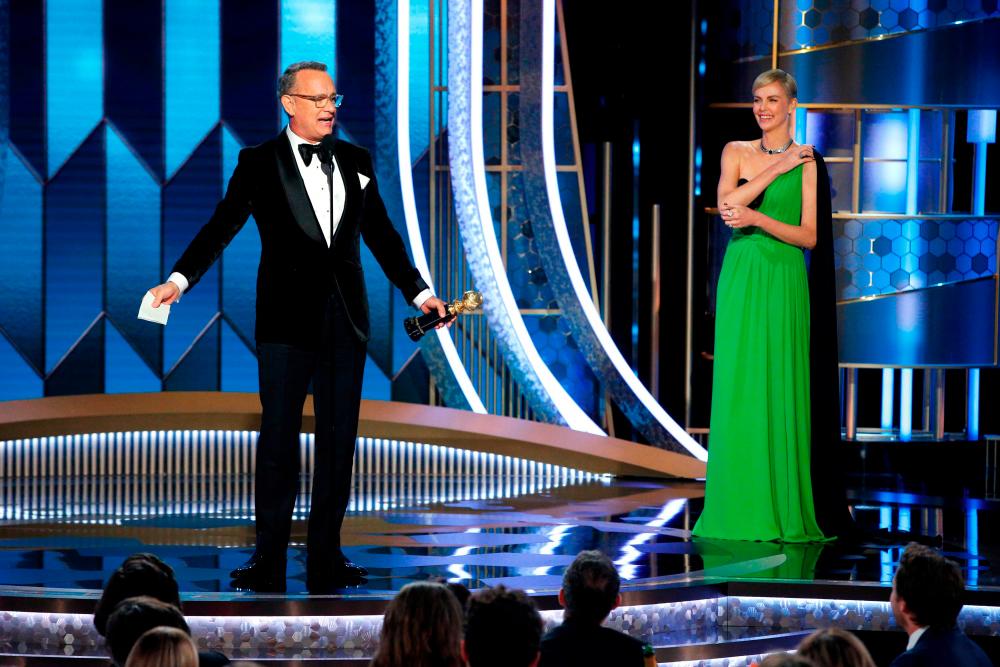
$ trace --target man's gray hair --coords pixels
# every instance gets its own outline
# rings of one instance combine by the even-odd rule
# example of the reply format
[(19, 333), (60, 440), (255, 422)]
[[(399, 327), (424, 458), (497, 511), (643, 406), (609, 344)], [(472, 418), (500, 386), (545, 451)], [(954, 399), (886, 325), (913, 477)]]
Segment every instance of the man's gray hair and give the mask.
[(316, 61), (301, 61), (292, 64), (287, 67), (279, 78), (278, 85), (278, 91), (279, 97), (288, 94), (294, 86), (297, 73), (303, 70), (313, 70), (326, 72), (328, 68), (326, 64)]

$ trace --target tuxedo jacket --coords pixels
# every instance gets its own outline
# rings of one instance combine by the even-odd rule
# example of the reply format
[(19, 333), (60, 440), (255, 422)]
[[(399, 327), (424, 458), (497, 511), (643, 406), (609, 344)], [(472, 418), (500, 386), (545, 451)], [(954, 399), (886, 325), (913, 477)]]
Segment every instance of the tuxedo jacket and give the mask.
[[(368, 303), (359, 245), (363, 238), (389, 280), (398, 287), (409, 302), (427, 286), (417, 270), (412, 266), (401, 238), (392, 225), (380, 196), (370, 154), (365, 149), (338, 139), (333, 152), (346, 189), (345, 208), (329, 248), (315, 214), (285, 131), (261, 145), (242, 149), (224, 197), (172, 269), (189, 280), (189, 289), (197, 283), (252, 214), (260, 233), (261, 253), (256, 286), (256, 318), (255, 337), (258, 343), (281, 343), (310, 349), (318, 345), (327, 301), (331, 296), (340, 300), (359, 341), (367, 341), (370, 335)], [(363, 189), (359, 173), (370, 179)]]
[(957, 628), (947, 629), (929, 628), (920, 638), (913, 648), (901, 654), (891, 663), (891, 667), (991, 667), (991, 662), (984, 651), (967, 637)]

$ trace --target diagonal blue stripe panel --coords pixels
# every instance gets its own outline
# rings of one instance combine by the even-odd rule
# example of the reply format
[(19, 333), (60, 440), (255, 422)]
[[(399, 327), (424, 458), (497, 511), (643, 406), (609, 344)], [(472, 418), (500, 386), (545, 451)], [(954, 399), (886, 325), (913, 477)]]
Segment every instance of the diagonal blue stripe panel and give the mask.
[(39, 101), (45, 99), (45, 79), (38, 74), (44, 71), (44, 47), (45, 39), (44, 2), (18, 2), (15, 7), (10, 7), (8, 41), (1, 42), (9, 58), (9, 105), (10, 139), (20, 150), (25, 160), (35, 172), (41, 175), (46, 174), (45, 141), (45, 126), (46, 114), (39, 112)]
[(0, 366), (3, 370), (0, 374), (0, 401), (36, 398), (43, 396), (43, 383), (40, 377), (30, 368), (21, 355), (12, 346), (4, 335), (0, 333)]
[[(254, 341), (255, 311), (255, 291), (257, 267), (260, 260), (260, 237), (252, 216), (243, 228), (232, 240), (224, 252), (222, 259), (222, 307), (227, 317), (246, 341)], [(235, 169), (241, 145), (224, 124), (221, 129), (222, 141), (222, 167), (220, 177), (226, 183)]]
[(281, 46), (279, 70), (283, 69), (293, 62), (308, 60), (318, 60), (327, 64), (331, 76), (336, 82), (336, 0), (282, 0), (280, 4), (280, 25), (279, 42)]
[(103, 116), (103, 49), (102, 0), (48, 0), (45, 11), (46, 33), (45, 51), (46, 63), (46, 118), (48, 157), (48, 175), (54, 174), (90, 133)]
[(234, 332), (228, 322), (223, 321), (221, 325), (221, 356), (220, 360), (221, 386), (221, 391), (246, 392), (257, 392), (259, 388), (258, 383), (258, 369), (256, 357), (243, 339)]
[(129, 146), (125, 144), (115, 128), (109, 122), (106, 127), (107, 208), (106, 215), (107, 242), (106, 253), (106, 310), (111, 319), (149, 367), (158, 373), (161, 365), (162, 327), (136, 318), (138, 305), (146, 289), (160, 283), (163, 279), (160, 262), (160, 188)]
[[(163, 247), (164, 273), (168, 272), (201, 227), (208, 221), (221, 195), (221, 156), (220, 131), (214, 131), (192, 155), (163, 191)], [(209, 269), (198, 283), (171, 310), (169, 324), (164, 333), (164, 359), (163, 372), (169, 371), (219, 309), (219, 272), (217, 263)]]
[(102, 316), (97, 316), (65, 357), (45, 380), (45, 396), (104, 393), (104, 340), (103, 331), (106, 321)]
[(221, 8), (221, 117), (245, 145), (256, 145), (272, 137), (279, 128), (278, 113), (280, 109), (276, 94), (276, 73), (278, 69), (278, 0), (257, 0), (253, 2), (223, 2)]
[(170, 391), (219, 391), (220, 320), (216, 320), (211, 325), (192, 347), (191, 349), (164, 380), (164, 389)]
[(4, 249), (3, 259), (0, 263), (0, 328), (10, 337), (12, 342), (39, 373), (43, 367), (42, 326), (42, 188), (16, 150), (11, 147), (6, 152), (4, 171), (5, 176), (0, 196), (0, 248)]
[(50, 371), (103, 310), (105, 230), (104, 222), (105, 181), (104, 131), (100, 127), (84, 143), (47, 187), (45, 193), (45, 356), (46, 368)]
[(218, 121), (220, 113), (219, 89), (220, 83), (220, 17), (218, 0), (165, 0), (165, 160), (167, 177), (171, 177)]
[(147, 164), (158, 179), (163, 179), (163, 78), (160, 74), (163, 68), (163, 11), (161, 2), (136, 2), (132, 0), (104, 0), (105, 26), (105, 95), (106, 117), (113, 122), (119, 134)]
[[(159, 379), (137, 354), (134, 348), (129, 344), (111, 321), (104, 319), (104, 329), (105, 393), (159, 392), (162, 387)], [(146, 322), (149, 327), (160, 326)]]

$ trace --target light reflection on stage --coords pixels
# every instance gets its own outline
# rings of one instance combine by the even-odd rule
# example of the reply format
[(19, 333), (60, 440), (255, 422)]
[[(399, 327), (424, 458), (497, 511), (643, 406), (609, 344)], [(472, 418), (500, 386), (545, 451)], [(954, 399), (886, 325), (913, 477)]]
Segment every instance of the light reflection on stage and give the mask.
[[(109, 434), (0, 443), (0, 598), (6, 605), (0, 630), (19, 643), (10, 650), (36, 655), (99, 656), (104, 650), (86, 615), (111, 571), (131, 552), (155, 552), (175, 569), (193, 630), (203, 646), (246, 657), (366, 659), (374, 648), (383, 603), (407, 583), (437, 575), (473, 588), (502, 583), (538, 594), (548, 624), (560, 622), (553, 600), (564, 569), (580, 550), (597, 548), (612, 556), (621, 573), (626, 604), (612, 615), (610, 624), (656, 644), (658, 660), (679, 661), (688, 649), (737, 642), (750, 654), (794, 646), (807, 628), (829, 623), (875, 631), (894, 628), (887, 603), (888, 587), (903, 547), (912, 538), (939, 544), (962, 565), (968, 583), (990, 598), (985, 606), (967, 606), (963, 619), (969, 632), (996, 635), (1000, 579), (991, 567), (998, 545), (995, 503), (967, 498), (949, 498), (875, 489), (851, 492), (854, 516), (873, 538), (867, 543), (798, 545), (693, 539), (688, 532), (701, 510), (704, 486), (699, 482), (617, 478), (507, 457), (391, 440), (359, 439), (353, 494), (343, 533), (346, 554), (372, 571), (368, 584), (329, 598), (354, 607), (315, 607), (323, 599), (305, 596), (304, 555), (312, 440), (303, 436), (301, 491), (293, 526), (286, 596), (258, 596), (231, 590), (226, 574), (250, 554), (253, 544), (253, 433), (211, 432)], [(218, 628), (232, 626), (253, 638), (249, 646), (228, 645)], [(14, 599), (56, 603), (65, 613), (35, 612)]]

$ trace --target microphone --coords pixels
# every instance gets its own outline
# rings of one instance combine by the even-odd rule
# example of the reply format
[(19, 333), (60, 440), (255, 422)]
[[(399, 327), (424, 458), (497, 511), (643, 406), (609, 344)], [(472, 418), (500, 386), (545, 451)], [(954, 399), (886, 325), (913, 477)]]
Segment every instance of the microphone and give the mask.
[(317, 154), (322, 164), (331, 165), (333, 164), (334, 147), (337, 141), (331, 133), (322, 138), (318, 145), (319, 149)]

